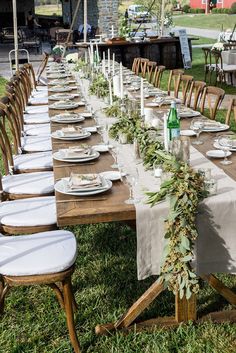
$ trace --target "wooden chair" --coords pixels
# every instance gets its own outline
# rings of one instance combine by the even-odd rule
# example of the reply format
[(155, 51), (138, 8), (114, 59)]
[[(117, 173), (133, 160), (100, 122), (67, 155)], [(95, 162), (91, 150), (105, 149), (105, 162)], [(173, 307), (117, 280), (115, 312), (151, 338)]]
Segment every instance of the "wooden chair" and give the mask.
[(156, 88), (160, 88), (161, 81), (163, 73), (165, 69), (165, 66), (159, 65), (158, 67), (157, 65), (153, 74), (153, 78), (152, 83)]
[(222, 89), (217, 87), (211, 86), (209, 86), (204, 88), (200, 107), (200, 111), (204, 116), (204, 112), (206, 108), (208, 108), (210, 113), (210, 119), (215, 120), (216, 114), (219, 107), (224, 97), (225, 93), (226, 92)]
[(138, 74), (139, 70), (140, 59), (142, 58), (134, 58), (132, 66), (132, 71), (136, 74)]
[(229, 107), (227, 111), (226, 117), (225, 120), (225, 124), (230, 125), (231, 115), (233, 113), (235, 124), (236, 122), (236, 98), (233, 98), (230, 102)]
[(152, 61), (148, 61), (146, 67), (146, 72), (148, 81), (151, 83), (153, 82), (153, 77), (155, 68), (157, 67), (157, 63)]
[(215, 85), (217, 85), (217, 83), (225, 83), (227, 82), (226, 77), (227, 76), (231, 77), (230, 78), (229, 82), (232, 86), (233, 84), (233, 75), (236, 71), (236, 65), (224, 64), (222, 58), (221, 52), (219, 51), (212, 51), (211, 56), (212, 54), (212, 61), (214, 61), (214, 63), (212, 63), (213, 70), (215, 73)]
[(187, 103), (186, 102), (187, 96), (189, 92), (191, 84), (193, 81), (193, 76), (189, 75), (186, 75), (182, 74), (183, 75), (179, 75), (178, 80), (176, 84), (175, 97), (178, 98), (180, 90), (182, 94), (182, 95), (181, 99), (183, 104)]
[(47, 89), (47, 83), (42, 79), (42, 75), (47, 65), (49, 58), (49, 54), (45, 52), (43, 54), (43, 58), (37, 70), (36, 74), (37, 90), (41, 90), (45, 88)]
[(173, 86), (174, 96), (176, 96), (176, 92), (179, 80), (179, 76), (183, 75), (184, 74), (184, 70), (182, 69), (173, 69), (175, 70), (170, 70), (170, 72), (168, 82), (168, 86), (167, 91), (169, 96)]
[(202, 81), (192, 81), (189, 92), (188, 93), (186, 101), (186, 106), (188, 107), (192, 107), (194, 111), (195, 110), (200, 107), (199, 106), (200, 101), (204, 88), (206, 87), (206, 83)]
[(3, 314), (5, 297), (11, 288), (21, 286), (46, 285), (53, 289), (56, 295), (60, 305), (65, 311), (68, 329), (71, 342), (74, 349), (75, 353), (81, 353), (79, 343), (76, 332), (74, 318), (74, 312), (77, 308), (73, 292), (71, 280), (74, 269), (77, 249), (75, 236), (69, 231), (58, 230), (50, 232), (33, 234), (26, 236), (0, 236), (0, 309)]
[(147, 69), (147, 64), (149, 60), (150, 59), (142, 58), (140, 60), (140, 69), (141, 75), (144, 79), (146, 77)]
[(207, 81), (209, 75), (209, 83), (211, 83), (211, 78), (213, 69), (212, 65), (211, 56), (211, 49), (209, 48), (202, 48), (204, 56), (204, 81)]

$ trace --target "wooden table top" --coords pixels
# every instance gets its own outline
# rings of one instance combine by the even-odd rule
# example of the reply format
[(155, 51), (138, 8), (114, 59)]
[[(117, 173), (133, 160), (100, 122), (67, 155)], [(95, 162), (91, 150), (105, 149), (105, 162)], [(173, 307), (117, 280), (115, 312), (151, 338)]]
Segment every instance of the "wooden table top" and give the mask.
[[(111, 189), (104, 193), (91, 196), (84, 197), (62, 194), (56, 191), (57, 218), (58, 226), (118, 221), (128, 221), (137, 219), (134, 205), (128, 205), (124, 202), (129, 196), (129, 191), (127, 186), (120, 181), (114, 181)], [(98, 173), (110, 170), (114, 160), (110, 153), (101, 153), (99, 158), (90, 162), (80, 163), (70, 163), (53, 160), (53, 166), (55, 182), (62, 178), (70, 176), (71, 172), (80, 173)], [(70, 146), (77, 146), (83, 143), (90, 145), (95, 145), (101, 142), (100, 134), (93, 133), (89, 138), (75, 141), (68, 141), (52, 139), (52, 148), (54, 152), (62, 148), (66, 148)], [(206, 151), (214, 149), (213, 143), (216, 133), (201, 133), (201, 139), (205, 141), (203, 145), (193, 146), (205, 155)], [(236, 181), (236, 172), (235, 168), (236, 160), (236, 154), (232, 154), (231, 159), (233, 163), (227, 166), (220, 165), (220, 160), (212, 159), (213, 162), (222, 169), (232, 178)], [(93, 126), (97, 123), (91, 118), (86, 118), (83, 123), (75, 124), (84, 127)], [(181, 129), (188, 129), (190, 124), (191, 118), (181, 119)], [(51, 122), (51, 131), (53, 132), (67, 125)], [(63, 112), (62, 110), (49, 109), (49, 113), (50, 117)], [(78, 112), (86, 111), (85, 107), (81, 107), (71, 111)], [(80, 99), (75, 97), (75, 101)], [(75, 90), (71, 93), (77, 93)], [(164, 109), (169, 109), (169, 106)], [(163, 107), (160, 108), (163, 111)]]

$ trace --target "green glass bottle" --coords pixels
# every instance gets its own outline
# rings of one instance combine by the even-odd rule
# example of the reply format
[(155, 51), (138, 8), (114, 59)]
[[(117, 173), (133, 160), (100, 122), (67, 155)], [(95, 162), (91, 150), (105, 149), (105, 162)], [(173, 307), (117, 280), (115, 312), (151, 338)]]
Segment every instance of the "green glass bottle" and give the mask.
[(174, 138), (178, 138), (180, 135), (180, 122), (177, 114), (176, 105), (176, 104), (173, 100), (171, 103), (171, 106), (167, 121), (167, 126), (169, 137), (169, 141), (173, 140)]

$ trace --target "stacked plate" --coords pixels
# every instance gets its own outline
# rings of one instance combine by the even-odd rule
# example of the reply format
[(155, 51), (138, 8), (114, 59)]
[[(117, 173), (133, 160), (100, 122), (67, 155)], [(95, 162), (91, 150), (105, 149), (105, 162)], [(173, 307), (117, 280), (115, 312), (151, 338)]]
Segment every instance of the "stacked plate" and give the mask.
[(89, 161), (96, 159), (100, 156), (100, 153), (96, 151), (91, 148), (89, 148), (77, 147), (79, 148), (63, 149), (53, 153), (53, 157), (55, 160), (67, 162), (77, 163), (81, 163)]
[[(92, 181), (90, 186), (89, 182), (86, 184), (75, 187), (75, 185), (72, 189), (71, 184), (71, 178), (64, 178), (58, 181), (55, 185), (55, 190), (58, 192), (69, 195), (80, 196), (88, 196), (102, 193), (107, 191), (107, 190), (111, 189), (112, 185), (111, 181), (99, 175), (100, 183), (97, 184), (99, 185), (93, 185)], [(83, 175), (82, 178), (86, 178), (89, 176), (87, 175)]]
[(51, 81), (50, 82), (49, 80), (48, 85), (52, 86), (61, 85), (67, 85), (71, 83), (75, 83), (75, 81), (73, 80), (68, 80), (56, 79)]
[(179, 112), (179, 116), (180, 118), (184, 118), (197, 117), (201, 115), (201, 113), (197, 111), (195, 111), (191, 109), (185, 109)]
[(50, 109), (62, 110), (69, 109), (75, 109), (79, 107), (79, 106), (83, 106), (86, 104), (83, 102), (75, 102), (68, 100), (62, 100), (64, 101), (60, 101), (56, 102), (49, 106)]
[(52, 122), (63, 123), (77, 123), (85, 120), (86, 119), (82, 116), (78, 114), (74, 113), (61, 113), (63, 114), (59, 114), (52, 117), (51, 120)]
[(51, 73), (53, 74), (49, 74), (47, 77), (50, 79), (59, 79), (66, 78), (70, 76), (71, 76), (71, 74), (65, 73), (61, 74), (63, 73)]
[(58, 94), (54, 94), (50, 96), (49, 97), (50, 100), (59, 100), (57, 101), (63, 100), (67, 100), (74, 99), (74, 98), (79, 95), (77, 95), (66, 93), (56, 93)]
[(229, 125), (220, 123), (221, 122), (211, 121), (209, 120), (204, 123), (204, 127), (202, 131), (207, 132), (219, 132), (224, 131), (229, 129)]
[(74, 87), (68, 86), (62, 86), (58, 85), (57, 87), (57, 85), (49, 89), (49, 92), (70, 92), (73, 88)]
[(62, 129), (63, 130), (57, 130), (51, 134), (51, 137), (55, 139), (66, 140), (76, 140), (85, 139), (91, 136), (91, 133), (85, 130), (79, 130), (77, 132), (74, 128), (74, 130), (70, 129), (72, 130), (67, 129), (66, 131)]

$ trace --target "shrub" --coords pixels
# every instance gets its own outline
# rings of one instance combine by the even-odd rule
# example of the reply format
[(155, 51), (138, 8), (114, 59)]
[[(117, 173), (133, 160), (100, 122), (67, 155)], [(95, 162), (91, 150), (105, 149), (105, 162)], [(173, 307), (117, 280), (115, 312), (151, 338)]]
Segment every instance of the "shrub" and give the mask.
[(182, 8), (182, 11), (185, 13), (189, 13), (190, 11), (190, 6), (186, 4), (186, 6), (185, 4)]
[(228, 14), (229, 14), (230, 10), (231, 9), (225, 8), (223, 8), (222, 11), (223, 13)]
[(229, 11), (233, 14), (236, 14), (236, 2), (232, 3), (231, 7), (231, 11)]
[(213, 15), (214, 14), (218, 13), (218, 9), (217, 8), (213, 8), (212, 11)]
[(196, 13), (205, 13), (205, 9), (197, 8), (196, 9)]

